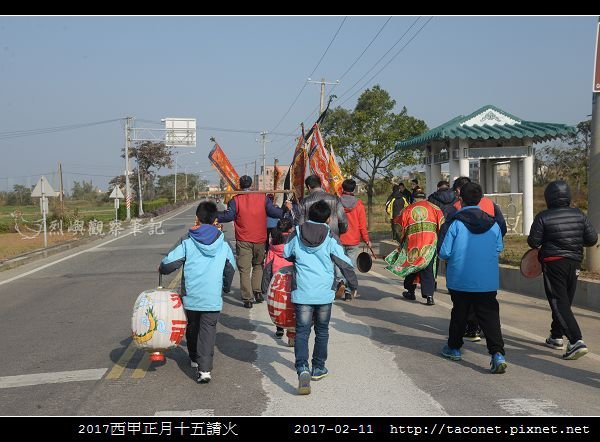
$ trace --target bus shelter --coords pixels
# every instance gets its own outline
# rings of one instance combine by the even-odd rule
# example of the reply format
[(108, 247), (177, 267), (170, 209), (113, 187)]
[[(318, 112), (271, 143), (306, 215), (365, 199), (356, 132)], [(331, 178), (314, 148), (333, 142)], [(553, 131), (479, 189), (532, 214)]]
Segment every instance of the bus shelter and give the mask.
[[(466, 116), (458, 116), (447, 122), (418, 136), (396, 143), (396, 149), (408, 149), (415, 148), (423, 150), (422, 163), (425, 167), (428, 195), (436, 190), (436, 183), (442, 179), (441, 165), (448, 162), (449, 178), (450, 183), (459, 176), (469, 176), (474, 181), (480, 183), (485, 195), (497, 201), (505, 216), (509, 232), (528, 235), (533, 219), (533, 189), (534, 151), (533, 144), (547, 141), (576, 132), (576, 128), (563, 124), (525, 121), (492, 105), (487, 105)], [(509, 183), (510, 192), (498, 192), (500, 173)]]

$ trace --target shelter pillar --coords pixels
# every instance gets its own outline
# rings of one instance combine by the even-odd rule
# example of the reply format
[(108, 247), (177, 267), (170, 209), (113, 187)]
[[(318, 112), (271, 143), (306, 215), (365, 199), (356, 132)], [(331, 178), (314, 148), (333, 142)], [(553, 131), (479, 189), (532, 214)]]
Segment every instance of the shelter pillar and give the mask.
[(487, 160), (483, 159), (479, 160), (479, 181), (478, 181), (482, 188), (484, 194), (485, 193), (486, 193), (485, 185), (486, 181), (486, 164)]
[(524, 183), (523, 192), (523, 235), (529, 235), (531, 225), (533, 221), (533, 169), (534, 165), (533, 150), (531, 147), (531, 141), (527, 140), (526, 146), (528, 146), (528, 156), (523, 159), (523, 185)]
[(469, 160), (468, 155), (469, 139), (459, 139), (458, 148), (459, 146), (459, 156), (458, 154), (459, 162), (459, 170), (460, 176), (464, 176), (469, 177)]
[(427, 181), (428, 195), (436, 191), (437, 189), (437, 184), (441, 179), (441, 163), (438, 162), (434, 163), (434, 160), (438, 158), (441, 150), (441, 146), (437, 146), (433, 145), (432, 148), (432, 153), (431, 172), (430, 176)]
[(510, 193), (519, 193), (519, 159), (510, 159), (510, 173), (509, 177), (510, 181)]
[(484, 193), (495, 193), (494, 185), (495, 177), (495, 169), (493, 161), (489, 159), (485, 159), (485, 174), (486, 180), (485, 185), (485, 189)]
[(455, 159), (454, 151), (459, 149), (457, 138), (450, 140), (450, 145), (448, 149), (449, 150), (448, 154), (449, 162), (449, 176), (451, 183), (460, 176), (459, 162), (457, 156)]

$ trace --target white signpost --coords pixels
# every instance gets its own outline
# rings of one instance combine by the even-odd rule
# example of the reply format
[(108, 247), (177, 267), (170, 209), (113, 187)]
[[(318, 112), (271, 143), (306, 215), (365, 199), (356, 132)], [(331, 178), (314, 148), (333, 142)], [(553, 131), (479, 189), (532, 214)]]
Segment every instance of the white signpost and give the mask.
[(55, 197), (56, 193), (51, 186), (45, 176), (42, 176), (37, 183), (33, 190), (31, 194), (32, 197), (40, 197), (40, 207), (43, 219), (44, 243), (44, 247), (47, 248), (47, 236), (46, 215), (48, 211), (48, 200), (47, 196)]
[(124, 198), (124, 194), (123, 193), (118, 186), (115, 186), (109, 197), (110, 198), (114, 198), (115, 217), (115, 221), (119, 220), (118, 219), (118, 211), (120, 200)]

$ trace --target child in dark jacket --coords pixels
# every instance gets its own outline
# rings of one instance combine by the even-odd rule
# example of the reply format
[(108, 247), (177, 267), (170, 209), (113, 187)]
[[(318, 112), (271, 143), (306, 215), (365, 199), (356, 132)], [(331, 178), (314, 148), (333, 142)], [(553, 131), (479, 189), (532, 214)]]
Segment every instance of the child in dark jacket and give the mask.
[(582, 338), (582, 333), (572, 311), (571, 306), (575, 294), (579, 272), (583, 255), (583, 247), (591, 247), (598, 242), (598, 234), (588, 219), (579, 209), (570, 207), (571, 197), (569, 186), (563, 181), (553, 181), (547, 185), (544, 194), (548, 209), (537, 214), (532, 224), (528, 238), (528, 245), (534, 248), (540, 247), (539, 256), (541, 261), (546, 295), (552, 311), (552, 319), (550, 335), (545, 341), (546, 346), (560, 350), (564, 347), (563, 334), (568, 338), (568, 344), (562, 359), (575, 360), (587, 354), (588, 350)]
[[(195, 226), (189, 229), (187, 237), (182, 238), (161, 262), (159, 269), (160, 274), (168, 274), (183, 266), (181, 294), (187, 318), (186, 340), (192, 368), (197, 368), (197, 383), (210, 383), (216, 333), (216, 327), (222, 306), (222, 291), (229, 292), (235, 270), (236, 262), (229, 244), (224, 239), (224, 234), (213, 224), (217, 216), (217, 208), (214, 202), (204, 201), (197, 206)], [(214, 274), (223, 274), (223, 278), (215, 278)]]
[(454, 360), (461, 360), (461, 348), (463, 344), (463, 336), (470, 308), (473, 307), (476, 316), (485, 334), (488, 351), (491, 356), (490, 369), (491, 373), (504, 373), (507, 367), (499, 315), (499, 305), (496, 298), (499, 285), (499, 272), (498, 257), (503, 248), (501, 231), (496, 221), (478, 206), (483, 194), (481, 187), (475, 183), (467, 183), (461, 189), (461, 209), (456, 213), (440, 248), (439, 257), (447, 261), (446, 283), (453, 304), (450, 321), (448, 342), (442, 350), (442, 356)]
[[(276, 227), (271, 232), (271, 239), (269, 248), (265, 259), (262, 282), (261, 286), (264, 298), (268, 298), (268, 291), (271, 280), (274, 274), (283, 267), (294, 265), (283, 257), (284, 246), (293, 227), (293, 221), (288, 218), (278, 220)], [(295, 328), (287, 328), (288, 345), (291, 347), (294, 346), (295, 338)], [(276, 326), (276, 337), (280, 338), (284, 336), (284, 327)], [(291, 306), (291, 295), (287, 297), (287, 301)]]

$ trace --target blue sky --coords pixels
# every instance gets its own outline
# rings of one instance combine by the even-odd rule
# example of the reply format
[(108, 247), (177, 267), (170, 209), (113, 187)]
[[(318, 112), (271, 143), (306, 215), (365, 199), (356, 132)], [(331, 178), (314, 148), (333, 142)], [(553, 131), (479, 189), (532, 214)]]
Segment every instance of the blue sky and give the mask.
[[(58, 161), (62, 161), (68, 190), (73, 180), (91, 180), (104, 189), (109, 178), (123, 172), (123, 126), (120, 121), (74, 130), (7, 139), (8, 132), (111, 120), (129, 116), (158, 123), (162, 117), (196, 117), (198, 126), (250, 131), (255, 133), (198, 130), (196, 154), (181, 156), (179, 164), (189, 172), (199, 172), (214, 182), (216, 175), (209, 166), (210, 136), (215, 136), (240, 174), (253, 171), (254, 160), (261, 164), (262, 147), (256, 141), (261, 130), (295, 135), (302, 120), (308, 128), (314, 121), (319, 100), (319, 85), (307, 83), (289, 113), (282, 119), (309, 77), (331, 81), (339, 80), (385, 23), (389, 16), (348, 16), (340, 29), (344, 16), (310, 17), (0, 17), (0, 191), (17, 184), (34, 184), (43, 172), (55, 184)], [(379, 75), (367, 82), (410, 39), (429, 17), (421, 18), (407, 35), (355, 88), (349, 90), (406, 31), (418, 17), (394, 15), (356, 65), (343, 77), (333, 93), (341, 97), (333, 103), (352, 110), (362, 90), (379, 83), (397, 101), (397, 110), (406, 105), (409, 114), (422, 119), (432, 128), (460, 114), (465, 115), (489, 103), (527, 120), (575, 124), (591, 114), (593, 59), (598, 16), (560, 17), (469, 17), (435, 16)], [(267, 164), (275, 157), (287, 165), (295, 144), (292, 136), (270, 135), (272, 142), (267, 144)], [(317, 64), (339, 27), (339, 32), (317, 68)], [(138, 121), (137, 126), (161, 127)]]

